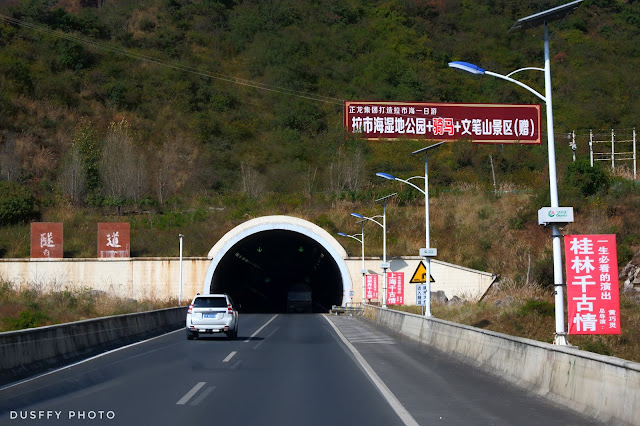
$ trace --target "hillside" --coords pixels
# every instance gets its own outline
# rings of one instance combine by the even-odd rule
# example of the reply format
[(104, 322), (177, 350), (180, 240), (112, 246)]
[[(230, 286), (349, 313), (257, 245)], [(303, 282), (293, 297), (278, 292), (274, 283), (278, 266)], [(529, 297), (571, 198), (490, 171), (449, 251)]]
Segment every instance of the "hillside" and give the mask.
[[(346, 137), (342, 125), (343, 100), (380, 100), (521, 103), (536, 103), (529, 92), (501, 81), (462, 74), (447, 67), (450, 60), (465, 60), (502, 73), (543, 63), (540, 30), (507, 32), (516, 19), (562, 2), (504, 1), (283, 1), (279, 2), (186, 0), (33, 0), (1, 2), (0, 46), (0, 256), (27, 257), (29, 220), (65, 222), (65, 257), (94, 257), (96, 221), (125, 220), (132, 223), (133, 256), (175, 255), (175, 234), (187, 234), (186, 255), (202, 256), (221, 235), (246, 218), (275, 212), (308, 218), (331, 232), (353, 230), (349, 211), (376, 212), (372, 200), (391, 191), (400, 192), (390, 211), (390, 251), (393, 256), (417, 252), (423, 231), (422, 200), (415, 191), (376, 178), (376, 171), (407, 177), (422, 173), (423, 164), (407, 154), (426, 145), (423, 141), (372, 142)], [(566, 232), (616, 233), (622, 264), (640, 248), (639, 187), (621, 168), (613, 175), (603, 167), (588, 168), (588, 129), (622, 129), (625, 133), (635, 126), (640, 99), (639, 64), (640, 4), (632, 1), (587, 0), (554, 31), (552, 42), (555, 122), (561, 204), (575, 206), (577, 221)], [(547, 282), (551, 265), (547, 232), (536, 224), (536, 209), (548, 204), (547, 146), (479, 145), (456, 141), (439, 150), (429, 167), (432, 199), (432, 240), (442, 260), (495, 272), (510, 280)], [(573, 164), (566, 134), (574, 129), (578, 132), (577, 162)], [(542, 87), (540, 76), (535, 73), (521, 77), (531, 86)], [(380, 254), (379, 243), (372, 237), (370, 255)], [(349, 252), (358, 254), (358, 247), (345, 240)]]

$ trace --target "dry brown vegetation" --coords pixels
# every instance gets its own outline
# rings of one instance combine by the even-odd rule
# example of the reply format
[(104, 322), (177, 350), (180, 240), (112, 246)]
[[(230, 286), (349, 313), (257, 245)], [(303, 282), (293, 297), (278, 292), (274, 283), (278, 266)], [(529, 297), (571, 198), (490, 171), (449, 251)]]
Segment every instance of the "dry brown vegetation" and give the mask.
[[(536, 284), (527, 286), (496, 286), (480, 303), (469, 302), (459, 305), (433, 303), (431, 309), (432, 315), (436, 318), (502, 333), (549, 343), (553, 341), (555, 328), (554, 299), (552, 291)], [(640, 362), (640, 303), (623, 292), (620, 297), (621, 309), (621, 335), (568, 335), (569, 343), (580, 349), (636, 362)], [(392, 308), (412, 313), (421, 314), (421, 307), (412, 306)]]
[(0, 279), (0, 332), (5, 331), (16, 330), (115, 315), (140, 312), (177, 306), (177, 300), (141, 300), (125, 299), (87, 288), (79, 289), (71, 289), (61, 288), (53, 291), (47, 285), (47, 289), (36, 283), (31, 283), (23, 286), (19, 289), (5, 279)]

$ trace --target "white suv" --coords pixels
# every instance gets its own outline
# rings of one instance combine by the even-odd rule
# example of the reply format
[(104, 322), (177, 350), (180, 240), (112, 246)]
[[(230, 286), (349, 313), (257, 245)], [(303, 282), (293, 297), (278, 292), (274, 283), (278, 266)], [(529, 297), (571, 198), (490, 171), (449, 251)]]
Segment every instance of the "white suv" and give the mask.
[(234, 306), (233, 302), (229, 295), (225, 294), (210, 294), (202, 295), (198, 294), (194, 298), (188, 308), (186, 319), (186, 327), (187, 339), (191, 340), (198, 337), (199, 333), (225, 333), (229, 339), (236, 339), (238, 331), (238, 313)]

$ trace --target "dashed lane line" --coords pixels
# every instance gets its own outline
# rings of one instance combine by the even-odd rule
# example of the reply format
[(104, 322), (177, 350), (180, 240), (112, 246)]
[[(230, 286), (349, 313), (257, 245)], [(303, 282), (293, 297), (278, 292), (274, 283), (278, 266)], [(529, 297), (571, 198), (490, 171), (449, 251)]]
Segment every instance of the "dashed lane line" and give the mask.
[(233, 351), (221, 362), (225, 363), (229, 362), (237, 353), (237, 351)]
[(206, 383), (207, 382), (199, 382), (176, 403), (176, 405), (185, 405)]

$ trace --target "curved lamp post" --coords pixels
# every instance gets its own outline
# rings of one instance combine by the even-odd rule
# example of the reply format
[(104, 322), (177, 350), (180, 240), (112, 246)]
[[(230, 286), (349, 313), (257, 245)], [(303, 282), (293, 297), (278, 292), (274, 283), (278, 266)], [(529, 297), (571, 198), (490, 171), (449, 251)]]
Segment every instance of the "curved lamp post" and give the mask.
[[(378, 202), (382, 201), (383, 205), (383, 214), (371, 217), (367, 217), (357, 213), (351, 213), (351, 215), (357, 218), (370, 221), (383, 228), (383, 260), (381, 267), (383, 270), (383, 284), (382, 301), (381, 305), (383, 309), (387, 307), (386, 302), (387, 276), (387, 269), (389, 269), (390, 265), (387, 261), (386, 254), (386, 203), (389, 198), (398, 194), (394, 193), (376, 200), (374, 201)], [(382, 218), (382, 223), (376, 220), (376, 218)]]
[[(429, 317), (432, 316), (430, 307), (431, 303), (431, 278), (430, 257), (432, 252), (430, 245), (430, 230), (429, 207), (428, 176), (428, 150), (431, 149), (436, 148), (446, 142), (440, 142), (429, 146), (420, 150), (414, 151), (411, 155), (419, 154), (424, 152), (425, 156), (425, 176), (415, 176), (405, 180), (396, 177), (387, 173), (378, 172), (376, 175), (383, 178), (394, 181), (398, 181), (409, 185), (415, 188), (425, 196), (425, 244), (426, 250), (421, 255), (424, 253), (426, 268), (426, 282), (427, 290), (425, 310), (425, 316)], [(413, 179), (424, 179), (425, 183), (424, 190), (409, 181)]]
[[(522, 68), (505, 75), (500, 74), (486, 70), (476, 65), (459, 61), (449, 62), (449, 67), (459, 69), (477, 75), (490, 75), (516, 84), (524, 88), (538, 97), (546, 104), (546, 112), (548, 147), (549, 177), (551, 208), (559, 208), (558, 196), (553, 118), (550, 62), (548, 22), (556, 19), (563, 18), (569, 13), (578, 7), (582, 0), (575, 1), (518, 20), (511, 30), (527, 26), (531, 27), (539, 25), (544, 25), (544, 68), (530, 67)], [(563, 345), (568, 345), (567, 337), (565, 329), (564, 310), (563, 281), (561, 244), (561, 235), (556, 224), (552, 224), (554, 271), (556, 331), (555, 330), (554, 344)], [(544, 96), (525, 84), (511, 77), (512, 75), (527, 70), (544, 71), (545, 91)]]
[[(345, 237), (351, 238), (361, 243), (362, 255), (361, 253), (362, 261), (362, 266), (361, 270), (362, 276), (362, 304), (364, 304), (365, 298), (366, 271), (365, 264), (364, 255), (365, 257), (364, 250), (364, 226), (365, 220), (360, 220), (362, 221), (357, 222), (361, 224), (361, 233), (357, 234), (349, 235), (338, 231), (338, 235)], [(362, 238), (357, 238), (359, 236)]]

